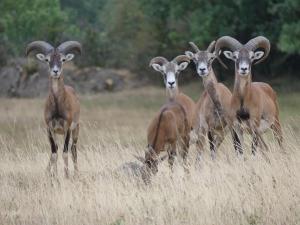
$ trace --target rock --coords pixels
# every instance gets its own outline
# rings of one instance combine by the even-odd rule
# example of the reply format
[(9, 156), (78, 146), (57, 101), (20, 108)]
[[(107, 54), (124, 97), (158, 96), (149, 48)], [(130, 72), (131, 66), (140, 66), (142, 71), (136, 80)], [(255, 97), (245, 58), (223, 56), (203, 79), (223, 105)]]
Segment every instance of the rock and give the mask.
[(18, 95), (17, 93), (20, 75), (19, 76), (19, 71), (17, 68), (11, 67), (5, 67), (0, 70), (0, 86), (1, 84), (0, 91), (0, 95), (3, 96), (15, 97)]
[(115, 172), (119, 175), (123, 177), (124, 176), (130, 179), (143, 181), (143, 183), (148, 184), (150, 184), (151, 180), (150, 179), (150, 175), (149, 171), (147, 171), (146, 167), (139, 162), (125, 162), (127, 163), (123, 163), (120, 167), (117, 168)]
[(144, 172), (144, 168), (142, 164), (137, 162), (127, 162), (123, 164), (116, 170), (120, 173), (128, 177), (141, 177)]
[[(45, 96), (48, 92), (48, 69), (45, 64), (38, 62), (34, 59), (16, 58), (8, 63), (8, 65), (0, 69), (0, 96), (9, 97), (32, 97)], [(77, 68), (73, 63), (69, 63), (64, 66), (63, 72), (64, 76), (65, 84), (69, 85), (75, 88), (76, 92), (80, 94), (94, 94), (102, 92), (123, 90), (124, 88), (134, 86), (130, 83), (136, 83), (134, 75), (130, 71), (126, 70), (102, 69), (104, 68), (95, 67)]]

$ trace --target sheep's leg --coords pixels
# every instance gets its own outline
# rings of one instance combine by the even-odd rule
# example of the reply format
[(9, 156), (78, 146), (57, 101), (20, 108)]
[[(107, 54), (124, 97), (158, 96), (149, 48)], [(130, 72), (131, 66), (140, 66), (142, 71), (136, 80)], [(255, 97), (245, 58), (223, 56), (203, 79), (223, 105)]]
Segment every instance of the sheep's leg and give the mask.
[(243, 154), (242, 144), (243, 142), (243, 132), (240, 126), (241, 125), (239, 125), (235, 126), (231, 131), (233, 140), (234, 147), (237, 154)]
[(47, 130), (49, 142), (50, 142), (51, 150), (51, 154), (49, 162), (47, 169), (51, 174), (51, 169), (53, 166), (54, 164), (54, 175), (57, 175), (57, 153), (58, 147), (56, 143), (56, 137), (55, 133), (50, 130), (50, 128), (47, 129)]
[(186, 172), (190, 172), (188, 170), (188, 165), (187, 158), (189, 149), (190, 141), (190, 136), (188, 135), (184, 138), (183, 143), (183, 148), (181, 152), (181, 156), (183, 160), (183, 165)]
[(223, 141), (225, 137), (225, 131), (226, 130), (222, 129), (214, 134), (216, 134), (215, 142), (214, 140), (215, 146), (215, 147), (217, 150)]
[(147, 172), (151, 172), (150, 171), (154, 174), (156, 174), (158, 171), (158, 158), (159, 152), (157, 152), (152, 148), (148, 148), (148, 151), (145, 152), (145, 163), (147, 170)]
[(168, 152), (169, 157), (168, 160), (169, 166), (172, 171), (173, 171), (173, 166), (176, 155), (177, 154), (176, 149), (176, 142), (175, 142), (173, 143), (172, 143)]
[(212, 159), (215, 159), (215, 150), (216, 152), (215, 147), (215, 143), (214, 145), (215, 140), (214, 140), (215, 138), (212, 133), (211, 131), (208, 132), (208, 136), (210, 147), (211, 155)]
[(278, 116), (275, 120), (274, 124), (271, 125), (271, 128), (275, 137), (277, 140), (280, 147), (282, 147), (283, 138), (282, 133), (281, 125), (280, 124)]
[[(253, 134), (252, 132), (253, 137), (252, 148), (252, 153), (254, 156), (256, 152), (256, 148), (259, 143), (261, 147), (261, 148), (265, 148), (265, 150), (268, 150), (268, 146), (267, 145), (263, 139), (261, 132), (260, 134), (255, 128)], [(261, 150), (262, 155), (265, 159), (266, 161), (270, 163), (270, 161), (268, 157), (263, 150), (262, 152)]]
[(223, 129), (219, 131), (212, 131), (208, 133), (208, 137), (210, 144), (211, 155), (212, 159), (215, 159), (216, 155), (216, 151), (217, 149), (223, 141), (224, 139), (225, 134)]
[(69, 178), (67, 177), (69, 177), (68, 164), (68, 149), (70, 137), (70, 131), (69, 128), (65, 134), (65, 138), (63, 152), (64, 168), (65, 173), (65, 177)]
[(72, 144), (71, 149), (73, 165), (74, 165), (74, 171), (76, 175), (78, 173), (77, 156), (77, 144), (79, 132), (79, 125), (78, 123), (76, 127), (73, 131), (72, 129)]
[(257, 132), (253, 132), (252, 137), (253, 137), (252, 146), (252, 154), (255, 155), (257, 146), (258, 144), (258, 137)]
[[(252, 149), (252, 153), (254, 156), (256, 152), (256, 148), (259, 143), (261, 147), (262, 148), (266, 148), (264, 149), (268, 150), (268, 146), (267, 145), (263, 139), (262, 137), (262, 133), (264, 130), (263, 128), (262, 131), (259, 131), (260, 125), (261, 125), (261, 121), (259, 119), (255, 119), (257, 120), (251, 121), (248, 124), (249, 128), (250, 127), (252, 134), (253, 138)], [(264, 154), (263, 150), (262, 153), (263, 154)]]
[(265, 148), (263, 149), (268, 150), (269, 149), (268, 146), (264, 140), (262, 136), (262, 134), (258, 133), (257, 132), (257, 136), (260, 144), (262, 148)]
[(205, 137), (207, 132), (206, 131), (204, 128), (200, 128), (197, 133), (198, 137), (196, 142), (197, 156), (196, 161), (200, 161), (202, 152), (204, 151), (205, 141)]

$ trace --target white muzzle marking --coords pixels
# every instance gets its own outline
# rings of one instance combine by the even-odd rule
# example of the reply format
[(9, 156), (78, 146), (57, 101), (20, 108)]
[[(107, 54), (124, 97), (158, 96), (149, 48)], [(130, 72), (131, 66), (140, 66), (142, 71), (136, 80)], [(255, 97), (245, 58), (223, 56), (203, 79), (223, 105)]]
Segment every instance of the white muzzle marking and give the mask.
[(166, 84), (167, 88), (171, 89), (176, 88), (176, 83), (175, 74), (172, 72), (168, 72), (166, 76)]
[(199, 76), (204, 76), (208, 75), (208, 71), (207, 66), (205, 63), (199, 63), (197, 68), (197, 72)]
[(60, 68), (56, 65), (55, 64), (51, 70), (51, 76), (54, 78), (59, 78), (59, 77), (61, 73), (61, 68)]
[(239, 74), (244, 75), (248, 75), (249, 73), (249, 67), (250, 67), (248, 63), (246, 62), (243, 62), (239, 63)]

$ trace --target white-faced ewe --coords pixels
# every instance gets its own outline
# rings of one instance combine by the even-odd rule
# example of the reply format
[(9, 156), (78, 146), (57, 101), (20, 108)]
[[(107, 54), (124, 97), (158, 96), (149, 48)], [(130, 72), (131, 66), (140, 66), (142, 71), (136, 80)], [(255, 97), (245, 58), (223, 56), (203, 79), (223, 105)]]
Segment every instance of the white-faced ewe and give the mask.
[[(231, 120), (234, 127), (234, 142), (235, 150), (240, 153), (243, 152), (241, 143), (243, 134), (243, 123), (245, 124), (248, 131), (253, 136), (252, 151), (254, 155), (258, 144), (259, 144), (266, 148), (268, 147), (262, 139), (262, 135), (267, 129), (271, 128), (280, 146), (282, 145), (282, 135), (281, 126), (279, 120), (279, 111), (276, 94), (269, 84), (261, 82), (252, 82), (251, 65), (256, 60), (255, 65), (261, 62), (269, 56), (270, 48), (270, 44), (269, 40), (261, 36), (254, 38), (249, 41), (244, 45), (232, 37), (225, 36), (218, 39), (216, 45), (216, 52), (226, 47), (232, 51), (224, 51), (224, 55), (235, 62), (235, 80), (232, 98), (231, 101)], [(259, 49), (263, 49), (265, 51), (260, 51)]]
[(189, 147), (190, 133), (192, 126), (192, 118), (195, 104), (191, 98), (180, 92), (179, 93), (177, 80), (179, 73), (187, 67), (190, 61), (188, 57), (184, 55), (176, 56), (170, 63), (165, 57), (156, 57), (151, 60), (150, 66), (162, 74), (168, 95), (168, 101), (162, 106), (160, 110), (151, 122), (148, 128), (147, 137), (148, 143), (147, 150), (145, 154), (144, 162), (148, 170), (155, 174), (158, 170), (157, 167), (159, 160), (159, 154), (167, 148), (169, 165), (172, 168), (174, 162), (174, 158), (177, 154), (176, 145), (179, 144), (183, 147), (179, 151), (179, 152), (183, 159), (184, 163), (184, 168), (187, 169), (186, 164), (186, 160)]
[(194, 61), (198, 75), (203, 79), (204, 91), (196, 104), (193, 122), (193, 131), (197, 137), (198, 157), (200, 155), (204, 147), (206, 135), (208, 136), (212, 158), (215, 157), (216, 148), (221, 144), (224, 138), (229, 118), (230, 103), (232, 95), (229, 89), (223, 84), (218, 82), (214, 73), (212, 66), (213, 61), (218, 57), (217, 52), (214, 51), (216, 41), (213, 41), (205, 51), (201, 51), (193, 42), (189, 42), (195, 52), (186, 51), (185, 54)]
[(68, 177), (68, 147), (71, 134), (72, 136), (72, 143), (71, 150), (75, 173), (78, 171), (77, 162), (77, 147), (76, 149), (79, 131), (79, 124), (80, 104), (73, 88), (64, 84), (64, 80), (62, 72), (62, 67), (64, 63), (73, 59), (76, 53), (81, 54), (82, 49), (81, 44), (75, 41), (68, 41), (63, 43), (56, 48), (44, 41), (34, 41), (27, 46), (26, 55), (34, 53), (37, 59), (48, 64), (49, 68), (49, 92), (44, 111), (44, 117), (47, 127), (47, 131), (52, 153), (48, 167), (49, 172), (54, 166), (54, 173), (57, 174), (57, 153), (58, 147), (56, 138), (56, 134), (64, 135), (64, 140), (63, 155), (65, 176)]

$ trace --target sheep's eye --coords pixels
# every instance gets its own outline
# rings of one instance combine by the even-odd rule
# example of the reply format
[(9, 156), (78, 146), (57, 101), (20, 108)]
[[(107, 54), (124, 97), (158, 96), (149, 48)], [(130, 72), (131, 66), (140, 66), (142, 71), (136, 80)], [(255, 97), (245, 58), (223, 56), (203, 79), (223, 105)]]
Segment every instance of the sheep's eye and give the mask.
[(62, 59), (62, 62), (65, 62), (66, 60), (67, 59)]
[(47, 62), (49, 62), (49, 59), (47, 58), (44, 60)]

